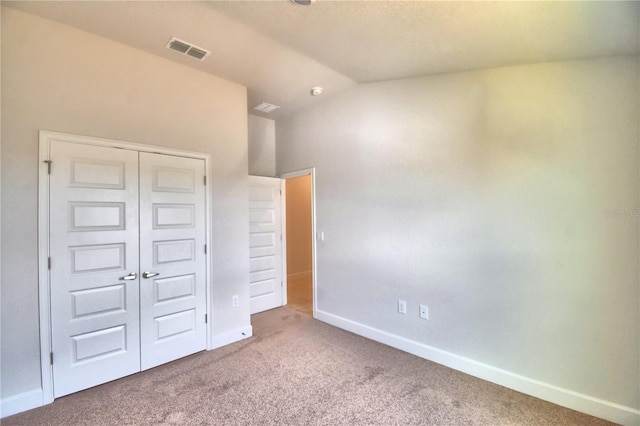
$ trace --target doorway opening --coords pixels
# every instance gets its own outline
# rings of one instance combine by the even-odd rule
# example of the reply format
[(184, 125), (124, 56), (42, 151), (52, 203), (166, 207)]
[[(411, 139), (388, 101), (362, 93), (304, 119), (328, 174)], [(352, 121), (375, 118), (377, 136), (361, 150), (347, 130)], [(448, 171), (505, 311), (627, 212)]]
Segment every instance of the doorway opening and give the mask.
[(285, 273), (287, 278), (287, 305), (300, 312), (313, 316), (315, 309), (315, 241), (313, 237), (315, 233), (314, 193), (313, 170), (304, 170), (299, 172), (287, 173), (281, 176), (285, 181), (285, 192), (286, 254), (286, 269)]

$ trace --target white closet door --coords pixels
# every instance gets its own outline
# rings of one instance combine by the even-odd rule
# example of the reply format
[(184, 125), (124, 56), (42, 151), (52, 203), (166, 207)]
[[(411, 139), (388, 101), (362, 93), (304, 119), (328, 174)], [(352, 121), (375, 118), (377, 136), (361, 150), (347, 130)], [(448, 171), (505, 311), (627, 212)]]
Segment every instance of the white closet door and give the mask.
[(281, 179), (267, 177), (249, 176), (250, 260), (250, 310), (252, 314), (275, 308), (283, 305), (282, 256), (282, 232)]
[(50, 213), (51, 301), (51, 312), (54, 388), (54, 396), (58, 397), (140, 371), (139, 320), (138, 234), (138, 152), (55, 141), (51, 143)]
[(141, 329), (141, 365), (143, 370), (206, 349), (206, 309), (205, 200), (205, 165), (203, 160), (150, 153), (140, 153), (140, 252), (141, 272), (140, 307)]

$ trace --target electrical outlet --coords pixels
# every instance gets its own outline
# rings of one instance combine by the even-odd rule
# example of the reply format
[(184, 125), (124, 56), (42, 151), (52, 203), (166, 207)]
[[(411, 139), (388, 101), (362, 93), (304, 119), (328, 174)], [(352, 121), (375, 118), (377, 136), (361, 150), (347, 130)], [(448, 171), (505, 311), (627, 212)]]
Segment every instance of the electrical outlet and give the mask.
[(239, 305), (239, 296), (237, 295), (233, 295), (232, 298), (232, 306), (234, 307), (238, 307)]
[(402, 300), (398, 300), (398, 312), (401, 314), (406, 314), (407, 310), (406, 309), (406, 301)]
[(428, 320), (429, 318), (429, 313), (428, 306), (426, 305), (420, 305), (419, 308), (419, 314), (420, 318)]

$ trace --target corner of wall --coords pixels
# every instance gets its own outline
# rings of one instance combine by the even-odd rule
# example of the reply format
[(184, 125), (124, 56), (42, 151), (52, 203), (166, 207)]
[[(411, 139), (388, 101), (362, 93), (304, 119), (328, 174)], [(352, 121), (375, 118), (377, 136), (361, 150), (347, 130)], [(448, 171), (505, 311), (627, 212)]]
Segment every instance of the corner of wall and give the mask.
[(212, 350), (252, 337), (252, 327), (251, 325), (243, 327), (237, 328), (233, 330), (213, 335), (208, 350)]
[(250, 175), (272, 177), (276, 177), (276, 169), (275, 148), (276, 144), (275, 135), (275, 121), (270, 119), (248, 114), (247, 124), (248, 128), (248, 171)]
[(640, 410), (596, 398), (546, 383), (464, 357), (412, 340), (390, 333), (327, 312), (316, 310), (314, 317), (326, 323), (378, 342), (476, 377), (561, 406), (614, 422), (618, 424), (632, 426), (640, 424)]

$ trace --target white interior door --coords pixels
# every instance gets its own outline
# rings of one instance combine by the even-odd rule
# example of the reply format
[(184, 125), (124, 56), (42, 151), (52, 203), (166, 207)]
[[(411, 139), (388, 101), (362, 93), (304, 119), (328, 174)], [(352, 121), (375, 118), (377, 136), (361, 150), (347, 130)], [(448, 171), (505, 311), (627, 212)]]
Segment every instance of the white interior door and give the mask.
[(150, 153), (140, 153), (140, 218), (141, 302), (140, 308), (141, 326), (141, 362), (143, 370), (206, 349), (206, 294), (205, 215), (205, 165), (203, 160)]
[(283, 298), (282, 235), (281, 179), (265, 177), (249, 176), (249, 209), (250, 231), (250, 310), (251, 314), (281, 306), (285, 303)]
[(58, 397), (136, 372), (140, 370), (139, 323), (138, 228), (138, 152), (118, 149), (95, 147), (63, 142), (52, 142), (50, 158), (53, 162), (50, 183), (51, 316), (54, 387), (54, 396)]
[(51, 340), (53, 357), (53, 395), (58, 397), (119, 378), (206, 349), (206, 283), (205, 160), (59, 141), (50, 141), (49, 211)]

